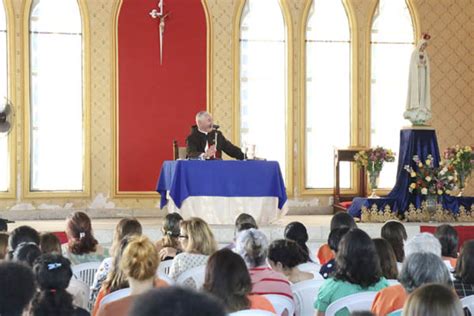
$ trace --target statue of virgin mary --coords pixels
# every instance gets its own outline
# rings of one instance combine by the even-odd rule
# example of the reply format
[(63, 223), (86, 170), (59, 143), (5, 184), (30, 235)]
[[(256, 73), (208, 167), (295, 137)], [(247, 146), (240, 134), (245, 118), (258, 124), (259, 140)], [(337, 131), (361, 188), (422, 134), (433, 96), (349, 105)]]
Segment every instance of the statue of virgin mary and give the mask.
[(404, 118), (410, 120), (413, 125), (426, 125), (426, 122), (431, 119), (431, 109), (430, 86), (430, 70), (429, 59), (426, 48), (431, 35), (423, 34), (422, 38), (417, 45), (411, 56), (409, 74), (408, 94), (407, 99), (406, 110), (404, 113)]

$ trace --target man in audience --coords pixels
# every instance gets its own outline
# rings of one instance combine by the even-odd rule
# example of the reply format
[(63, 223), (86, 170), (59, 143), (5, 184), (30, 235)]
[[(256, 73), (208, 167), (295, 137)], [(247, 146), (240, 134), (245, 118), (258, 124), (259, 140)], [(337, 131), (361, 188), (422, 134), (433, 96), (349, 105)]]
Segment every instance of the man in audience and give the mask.
[(206, 159), (221, 158), (221, 151), (224, 151), (229, 156), (240, 160), (244, 160), (244, 155), (240, 148), (234, 145), (223, 136), (222, 132), (218, 131), (213, 123), (212, 117), (208, 112), (202, 111), (196, 114), (196, 125), (192, 126), (191, 133), (187, 138), (186, 142), (187, 144), (187, 154), (188, 158), (197, 158)]
[(0, 262), (0, 315), (17, 316), (21, 316), (26, 307), (27, 307), (36, 291), (35, 278), (31, 269), (22, 264), (14, 262)]
[(186, 288), (174, 287), (169, 288), (153, 289), (138, 297), (135, 301), (129, 315), (138, 316), (166, 316), (170, 315), (177, 316), (187, 316), (191, 315), (196, 316), (226, 316), (225, 308), (215, 299), (208, 295), (203, 293), (199, 293)]

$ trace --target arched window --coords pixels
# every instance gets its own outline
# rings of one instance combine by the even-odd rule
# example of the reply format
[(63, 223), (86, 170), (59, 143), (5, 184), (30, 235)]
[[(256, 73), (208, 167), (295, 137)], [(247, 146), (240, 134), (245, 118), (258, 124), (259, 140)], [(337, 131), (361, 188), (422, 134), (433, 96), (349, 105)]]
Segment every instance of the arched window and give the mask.
[(30, 144), (30, 191), (84, 191), (85, 138), (85, 116), (83, 76), (83, 55), (82, 26), (80, 9), (77, 0), (33, 0), (31, 5), (29, 27), (30, 61), (30, 106), (29, 110)]
[[(2, 0), (0, 2), (0, 111), (3, 110), (6, 98), (8, 98), (8, 57), (8, 39), (7, 30), (6, 11)], [(5, 135), (0, 135), (0, 192), (5, 192), (9, 191), (10, 179), (10, 157), (8, 144), (10, 139)]]
[(288, 171), (286, 167), (287, 142), (287, 66), (286, 43), (286, 31), (285, 22), (279, 0), (247, 0), (244, 6), (240, 22), (240, 143), (244, 147), (250, 144), (256, 145), (256, 152), (257, 156), (271, 160), (277, 160), (284, 175)]
[[(311, 5), (306, 28), (306, 73), (305, 136), (305, 170), (306, 188), (329, 189), (334, 187), (334, 148), (345, 148), (349, 146), (351, 141), (351, 48), (349, 21), (342, 0), (314, 0)], [(350, 177), (350, 164), (341, 164), (341, 188), (349, 188), (351, 184)]]
[[(414, 29), (409, 8), (404, 0), (380, 0), (374, 14), (371, 35), (371, 105), (370, 134), (372, 147), (380, 145), (391, 149), (397, 153), (398, 161), (399, 139), (400, 129), (410, 123), (403, 118), (403, 113), (406, 105), (409, 65), (411, 53), (414, 48)], [(380, 179), (379, 188), (391, 188), (395, 185), (397, 166), (397, 162), (385, 164)]]

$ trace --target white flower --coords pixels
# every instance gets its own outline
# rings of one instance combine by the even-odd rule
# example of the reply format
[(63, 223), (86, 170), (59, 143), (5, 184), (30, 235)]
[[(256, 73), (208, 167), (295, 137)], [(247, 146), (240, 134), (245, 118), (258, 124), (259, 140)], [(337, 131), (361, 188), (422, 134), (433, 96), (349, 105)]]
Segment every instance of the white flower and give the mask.
[(448, 176), (448, 180), (451, 181), (455, 178), (452, 176)]
[(421, 191), (422, 196), (423, 195), (427, 195), (428, 193), (428, 189), (426, 188), (422, 188)]
[(427, 180), (425, 181), (429, 182), (433, 179), (429, 176), (428, 176), (424, 178)]

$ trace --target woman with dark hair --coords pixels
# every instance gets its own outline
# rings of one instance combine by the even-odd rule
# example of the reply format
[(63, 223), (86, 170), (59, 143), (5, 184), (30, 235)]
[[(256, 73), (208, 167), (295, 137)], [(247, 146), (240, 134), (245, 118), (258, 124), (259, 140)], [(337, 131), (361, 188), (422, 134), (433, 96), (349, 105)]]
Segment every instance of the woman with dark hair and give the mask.
[(439, 240), (442, 247), (442, 256), (443, 260), (448, 261), (453, 269), (456, 267), (458, 254), (458, 249), (459, 239), (458, 234), (454, 227), (448, 224), (444, 224), (439, 226), (438, 226), (435, 232), (434, 236)]
[(398, 278), (398, 270), (396, 258), (395, 254), (393, 249), (388, 241), (382, 238), (373, 239), (380, 262), (382, 274), (386, 279), (390, 279), (394, 280)]
[(298, 244), (294, 241), (286, 239), (276, 240), (271, 243), (269, 247), (267, 256), (268, 262), (272, 269), (286, 276), (292, 284), (307, 280), (314, 279), (315, 276), (309, 272), (300, 271), (297, 266), (305, 262), (306, 257), (304, 252)]
[(394, 251), (397, 261), (400, 265), (402, 263), (405, 257), (404, 247), (404, 243), (407, 239), (407, 234), (406, 230), (404, 226), (401, 222), (397, 221), (387, 221), (383, 226), (381, 230), (381, 237), (386, 240), (390, 243)]
[[(351, 229), (354, 228), (358, 228), (352, 216), (346, 212), (337, 212), (332, 218), (330, 224), (330, 232), (336, 229), (345, 228)], [(323, 244), (318, 250), (316, 255), (321, 265), (324, 265), (335, 258), (335, 254), (334, 253), (328, 244)]]
[(17, 316), (25, 315), (24, 313), (31, 301), (36, 291), (35, 277), (31, 269), (25, 265), (17, 262), (3, 261), (0, 264), (0, 315)]
[(456, 278), (453, 283), (456, 291), (459, 297), (462, 298), (467, 296), (474, 295), (474, 240), (471, 240), (464, 243), (460, 256), (457, 262), (455, 273)]
[(83, 212), (76, 212), (70, 215), (69, 215), (66, 221), (66, 234), (68, 239), (68, 243), (62, 246), (62, 251), (63, 255), (70, 260), (72, 265), (76, 265), (81, 263), (101, 261), (109, 256), (109, 252), (108, 249), (101, 247), (93, 235), (91, 221), (88, 215)]
[[(369, 291), (378, 291), (388, 286), (387, 280), (383, 277), (379, 260), (374, 243), (367, 233), (359, 229), (351, 229), (341, 240), (336, 258), (336, 271), (333, 276), (325, 281), (319, 291), (313, 307), (318, 311), (318, 316), (324, 316), (328, 306), (335, 301), (352, 294)], [(347, 308), (337, 313), (338, 316), (349, 315)]]
[(52, 253), (61, 254), (61, 243), (58, 237), (53, 233), (42, 233), (40, 236), (40, 243), (39, 245), (42, 253), (45, 254), (47, 253), (52, 254)]
[(338, 251), (340, 242), (344, 235), (351, 229), (347, 227), (343, 227), (341, 228), (336, 228), (331, 231), (328, 238), (328, 245), (333, 254), (334, 258), (330, 260), (323, 265), (321, 267), (319, 272), (325, 280), (329, 277), (335, 272), (336, 268), (336, 262), (335, 257)]
[(34, 243), (28, 242), (24, 242), (26, 243), (20, 243), (17, 247), (13, 253), (13, 260), (16, 261), (21, 262), (29, 266), (29, 267), (33, 267), (33, 264), (36, 259), (41, 255), (41, 251), (39, 247)]
[(35, 273), (39, 291), (35, 296), (32, 302), (30, 312), (32, 316), (44, 316), (89, 315), (88, 312), (73, 305), (73, 298), (66, 290), (72, 276), (72, 272), (69, 260), (60, 255), (46, 254), (39, 257), (35, 262), (33, 270)]
[(165, 217), (161, 230), (163, 235), (162, 239), (156, 242), (156, 246), (159, 253), (161, 261), (172, 260), (176, 255), (182, 251), (181, 246), (179, 241), (180, 229), (180, 223), (184, 220), (179, 213), (168, 213)]
[(294, 241), (300, 246), (303, 251), (304, 259), (303, 263), (312, 261), (309, 254), (309, 250), (306, 244), (308, 242), (309, 238), (306, 227), (302, 223), (298, 222), (291, 222), (285, 227), (284, 234), (284, 238), (290, 240)]
[(252, 285), (250, 276), (244, 261), (240, 256), (229, 249), (223, 249), (211, 255), (206, 266), (205, 279), (203, 289), (215, 297), (224, 304), (228, 313), (236, 312), (241, 310), (252, 309), (267, 310), (275, 314), (273, 306), (265, 297), (258, 295), (251, 295)]

